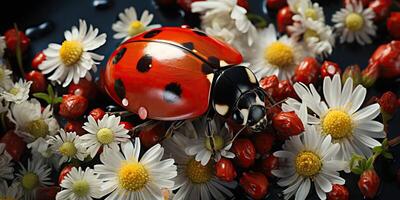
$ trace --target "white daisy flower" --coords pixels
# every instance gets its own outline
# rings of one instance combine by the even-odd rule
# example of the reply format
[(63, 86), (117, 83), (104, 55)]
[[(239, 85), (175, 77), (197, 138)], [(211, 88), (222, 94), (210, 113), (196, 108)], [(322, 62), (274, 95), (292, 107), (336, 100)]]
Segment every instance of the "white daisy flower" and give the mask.
[(18, 176), (16, 180), (20, 183), (19, 186), (23, 191), (23, 198), (26, 200), (34, 200), (36, 197), (36, 193), (39, 188), (47, 186), (52, 185), (51, 179), (50, 178), (51, 170), (43, 161), (43, 159), (29, 159), (27, 164), (27, 168), (26, 168), (21, 164), (20, 163), (20, 168), (21, 168), (16, 176)]
[(210, 200), (215, 199), (221, 200), (234, 195), (228, 188), (232, 189), (237, 186), (237, 182), (230, 182), (220, 181), (215, 175), (213, 164), (213, 162), (209, 162), (205, 165), (203, 165), (192, 156), (188, 156), (183, 150), (188, 146), (189, 139), (180, 134), (174, 134), (171, 138), (167, 139), (163, 143), (168, 155), (174, 159), (178, 167), (178, 174), (174, 180), (175, 184), (173, 190), (178, 190), (172, 198), (173, 200), (192, 199)]
[(91, 25), (88, 28), (85, 20), (79, 20), (79, 29), (75, 26), (72, 27), (72, 31), (67, 30), (64, 34), (66, 40), (61, 45), (53, 43), (49, 44), (48, 48), (43, 51), (46, 56), (46, 60), (39, 65), (39, 69), (45, 74), (48, 74), (54, 71), (52, 75), (48, 77), (50, 81), (57, 81), (60, 85), (63, 81), (63, 87), (68, 86), (72, 81), (77, 85), (80, 79), (81, 78), (86, 77), (86, 79), (91, 80), (90, 70), (97, 71), (96, 65), (100, 63), (99, 61), (103, 60), (104, 56), (91, 52), (106, 43), (106, 35), (105, 33), (98, 35), (99, 30)]
[(321, 56), (327, 56), (332, 53), (335, 40), (333, 34), (332, 28), (324, 23), (318, 21), (306, 20), (300, 19), (298, 14), (292, 17), (295, 21), (295, 23), (287, 28), (291, 32), (291, 36), (299, 39), (303, 39), (307, 48), (311, 51), (311, 54)]
[(47, 142), (49, 143), (50, 147), (51, 150), (61, 157), (59, 160), (59, 165), (63, 164), (62, 163), (71, 161), (71, 159), (77, 159), (81, 161), (85, 160), (86, 154), (86, 148), (83, 146), (82, 141), (79, 135), (78, 135), (74, 132), (66, 132), (62, 129), (60, 129), (59, 134), (59, 135), (52, 136)]
[(14, 182), (9, 186), (8, 187), (7, 182), (3, 181), (0, 181), (0, 199), (5, 200), (18, 200), (22, 199), (22, 196), (23, 192), (20, 186), (19, 187), (20, 183), (18, 182)]
[(319, 6), (319, 4), (315, 2), (315, 3), (310, 2), (312, 1), (306, 0), (301, 0), (297, 5), (297, 14), (293, 16), (296, 16), (301, 19), (301, 21), (305, 20), (318, 21), (322, 23), (326, 22), (325, 21), (325, 18), (323, 10), (323, 8)]
[(139, 138), (136, 138), (134, 147), (132, 142), (121, 143), (122, 153), (113, 149), (106, 150), (101, 154), (100, 159), (103, 164), (95, 165), (95, 171), (99, 174), (101, 179), (105, 181), (102, 188), (105, 194), (110, 194), (105, 200), (124, 199), (130, 200), (149, 199), (163, 199), (162, 189), (169, 189), (173, 187), (175, 183), (171, 180), (177, 175), (177, 168), (174, 164), (174, 159), (169, 159), (161, 160), (164, 154), (164, 150), (159, 143), (145, 152), (143, 156), (139, 159), (141, 146)]
[(258, 41), (254, 46), (253, 58), (251, 58), (250, 63), (251, 63), (250, 67), (256, 75), (258, 79), (268, 75), (275, 75), (281, 80), (286, 80), (291, 78), (297, 65), (302, 61), (305, 56), (304, 51), (302, 47), (294, 38), (289, 38), (286, 34), (278, 39), (277, 38), (277, 34), (275, 29), (272, 23), (269, 27), (259, 32)]
[(210, 35), (222, 41), (232, 44), (234, 41), (236, 33), (233, 33), (235, 32), (224, 27), (221, 27), (218, 23), (214, 23), (213, 25), (212, 23), (212, 27), (205, 27), (205, 32)]
[(309, 192), (312, 182), (314, 182), (314, 186), (318, 196), (321, 199), (326, 199), (326, 194), (332, 190), (332, 185), (335, 184), (343, 185), (346, 181), (337, 173), (346, 167), (346, 162), (340, 161), (334, 159), (335, 155), (339, 150), (339, 144), (331, 144), (331, 135), (324, 136), (318, 133), (317, 132), (314, 126), (306, 126), (304, 134), (291, 137), (287, 140), (283, 146), (283, 150), (275, 152), (274, 155), (279, 158), (279, 170), (272, 170), (272, 174), (281, 179), (276, 183), (283, 187), (287, 187), (283, 192), (285, 200), (289, 200), (294, 194), (296, 200), (305, 200)]
[[(323, 84), (323, 91), (325, 102), (320, 100), (322, 99), (312, 84), (308, 87), (301, 83), (294, 84), (294, 88), (297, 94), (300, 98), (314, 114), (309, 113), (308, 118), (308, 123), (316, 126), (318, 131), (325, 135), (331, 135), (333, 143), (338, 143), (340, 147), (339, 151), (336, 155), (336, 159), (346, 161), (350, 161), (353, 154), (361, 155), (369, 158), (372, 154), (371, 149), (376, 146), (380, 146), (382, 144), (373, 138), (384, 138), (383, 124), (374, 120), (380, 113), (380, 106), (376, 103), (361, 109), (360, 108), (364, 101), (366, 94), (366, 90), (362, 85), (358, 85), (353, 91), (353, 80), (349, 77), (344, 84), (343, 89), (341, 82), (340, 75), (336, 74), (333, 78), (325, 77)], [(286, 109), (291, 108), (295, 110), (299, 109), (300, 104), (297, 100), (289, 99), (283, 107)]]
[(85, 122), (83, 127), (81, 127), (89, 132), (81, 137), (82, 143), (87, 149), (87, 153), (93, 158), (94, 158), (100, 148), (102, 147), (105, 149), (110, 148), (115, 151), (119, 151), (119, 147), (118, 144), (129, 141), (130, 135), (128, 135), (128, 130), (123, 127), (125, 126), (120, 124), (120, 118), (113, 115), (109, 116), (107, 113), (104, 117), (96, 122), (93, 117), (89, 115), (88, 122)]
[(32, 83), (32, 81), (27, 81), (23, 79), (21, 79), (17, 82), (12, 84), (5, 88), (5, 90), (1, 92), (1, 95), (6, 101), (11, 102), (18, 104), (19, 104), (25, 101), (29, 98), (29, 95), (30, 87)]
[(11, 88), (13, 84), (13, 82), (11, 78), (12, 71), (6, 68), (8, 67), (4, 64), (0, 63), (0, 91), (2, 91)]
[(255, 27), (247, 17), (246, 14), (247, 13), (246, 9), (242, 7), (237, 5), (237, 0), (221, 0), (217, 1), (213, 0), (208, 0), (206, 1), (199, 1), (191, 3), (191, 8), (193, 13), (202, 13), (201, 20), (202, 18), (202, 26), (203, 30), (215, 27), (214, 23), (215, 24), (228, 30), (237, 30), (239, 34), (237, 39), (245, 39), (247, 43), (250, 47), (254, 43), (257, 36), (257, 31)]
[(150, 13), (146, 10), (144, 11), (141, 16), (138, 20), (137, 13), (134, 7), (129, 7), (124, 10), (124, 12), (120, 13), (119, 14), (119, 19), (121, 19), (112, 25), (112, 29), (116, 32), (118, 32), (112, 36), (116, 39), (122, 39), (123, 37), (123, 42), (131, 37), (141, 33), (147, 30), (148, 30), (161, 27), (161, 25), (160, 24), (156, 24), (150, 25), (150, 24), (153, 19), (153, 14), (148, 14)]
[(103, 181), (99, 177), (99, 175), (95, 173), (93, 169), (87, 168), (84, 171), (80, 166), (79, 168), (73, 167), (69, 173), (65, 176), (60, 185), (62, 189), (56, 196), (56, 200), (66, 200), (64, 199), (73, 200), (90, 200), (94, 198), (98, 199), (104, 196), (101, 190), (102, 184), (103, 186)]
[(1, 59), (4, 55), (5, 50), (7, 46), (6, 45), (5, 38), (4, 36), (0, 36), (0, 57)]
[(13, 171), (14, 173), (13, 165), (12, 161), (11, 163), (12, 158), (7, 152), (5, 149), (5, 145), (4, 143), (0, 143), (0, 182), (5, 181), (3, 180), (7, 179), (9, 180), (14, 178)]
[(53, 116), (53, 112), (51, 106), (49, 105), (42, 111), (40, 103), (35, 99), (30, 99), (32, 100), (25, 101), (20, 104), (12, 104), (11, 107), (10, 112), (8, 112), (7, 117), (15, 124), (16, 128), (15, 133), (23, 138), (25, 142), (27, 142), (29, 147), (35, 150), (40, 150), (37, 148), (41, 147), (41, 144), (45, 144), (47, 139), (58, 131), (59, 127), (57, 120)]
[(287, 3), (290, 9), (293, 13), (299, 13), (299, 10), (300, 6), (305, 5), (303, 4), (308, 5), (312, 4), (311, 0), (287, 0)]
[(364, 9), (362, 5), (361, 1), (353, 1), (345, 5), (347, 6), (336, 12), (332, 17), (332, 21), (336, 24), (333, 26), (337, 29), (335, 31), (337, 35), (340, 35), (340, 43), (351, 43), (355, 40), (362, 45), (369, 44), (372, 42), (371, 37), (376, 35), (376, 31), (377, 27), (374, 24), (373, 19), (375, 16), (375, 14), (371, 8)]
[[(176, 134), (182, 134), (184, 135), (191, 134), (195, 136), (195, 138), (191, 139), (188, 145), (185, 149), (186, 154), (191, 156), (195, 156), (195, 160), (201, 162), (201, 164), (205, 166), (210, 160), (213, 156), (216, 162), (220, 160), (221, 156), (229, 158), (234, 158), (235, 155), (229, 151), (232, 145), (232, 137), (227, 128), (223, 125), (219, 124), (217, 125), (218, 122), (212, 121), (211, 125), (211, 129), (214, 133), (212, 138), (207, 136), (207, 126), (205, 126), (205, 120), (198, 120), (191, 123), (186, 123), (185, 126), (176, 131)], [(213, 148), (211, 145), (211, 139), (213, 142)]]

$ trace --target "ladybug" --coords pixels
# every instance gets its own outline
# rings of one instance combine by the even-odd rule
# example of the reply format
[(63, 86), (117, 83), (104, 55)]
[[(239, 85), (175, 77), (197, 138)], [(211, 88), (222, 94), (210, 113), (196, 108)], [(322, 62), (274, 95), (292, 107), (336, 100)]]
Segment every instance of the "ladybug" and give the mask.
[(133, 37), (121, 44), (111, 55), (107, 63), (105, 74), (105, 89), (112, 99), (129, 111), (136, 113), (143, 119), (147, 118), (157, 120), (170, 121), (191, 119), (207, 114), (211, 119), (216, 113), (226, 119), (231, 118), (235, 123), (247, 126), (254, 130), (264, 129), (267, 123), (265, 106), (264, 102), (266, 95), (260, 86), (253, 72), (246, 67), (241, 65), (243, 59), (240, 53), (229, 45), (217, 40), (198, 30), (186, 28), (172, 27), (164, 27), (150, 30), (139, 35)]

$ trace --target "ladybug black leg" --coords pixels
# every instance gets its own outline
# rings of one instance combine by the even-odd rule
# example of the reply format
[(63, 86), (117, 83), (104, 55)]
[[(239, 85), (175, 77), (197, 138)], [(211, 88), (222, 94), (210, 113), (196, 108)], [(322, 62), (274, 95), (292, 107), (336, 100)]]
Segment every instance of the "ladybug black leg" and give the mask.
[(145, 122), (136, 126), (130, 130), (134, 135), (136, 135), (145, 128), (149, 127), (150, 126), (154, 126), (158, 124), (159, 122), (160, 124), (160, 121), (154, 120), (149, 120)]
[(180, 120), (178, 121), (174, 121), (167, 130), (165, 134), (161, 140), (162, 141), (167, 138), (170, 138), (176, 130), (180, 128), (181, 126), (185, 124), (186, 120)]

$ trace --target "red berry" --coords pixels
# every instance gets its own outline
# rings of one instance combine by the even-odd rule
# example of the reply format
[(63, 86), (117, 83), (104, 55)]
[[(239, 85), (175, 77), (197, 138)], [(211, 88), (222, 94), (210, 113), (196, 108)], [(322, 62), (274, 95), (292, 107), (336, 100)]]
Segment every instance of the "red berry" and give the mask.
[(375, 170), (371, 169), (369, 170), (367, 170), (362, 173), (358, 181), (358, 186), (362, 194), (366, 197), (371, 199), (375, 197), (378, 191), (380, 183), (380, 179), (378, 175)]
[(285, 0), (266, 0), (266, 4), (268, 9), (271, 10), (278, 10), (286, 6), (287, 6), (287, 1)]
[(223, 181), (230, 182), (234, 180), (235, 179), (237, 175), (235, 167), (230, 159), (229, 159), (222, 157), (215, 165), (215, 174), (219, 179)]
[(353, 85), (357, 85), (361, 83), (362, 83), (361, 70), (359, 66), (360, 65), (355, 64), (354, 65), (350, 65), (346, 67), (342, 74), (342, 79), (341, 79), (343, 83), (349, 78), (351, 78), (353, 81)]
[(83, 115), (85, 112), (88, 106), (88, 102), (86, 98), (82, 96), (74, 95), (64, 95), (62, 99), (62, 101), (60, 105), (59, 114), (63, 117), (70, 119), (74, 119), (79, 117)]
[(256, 151), (254, 146), (251, 140), (242, 138), (240, 139), (236, 139), (233, 143), (232, 148), (231, 148), (233, 153), (235, 154), (235, 158), (234, 159), (237, 164), (241, 167), (243, 168), (247, 168), (254, 164), (255, 159), (256, 155)]
[(327, 195), (327, 199), (330, 200), (348, 200), (349, 198), (349, 192), (345, 185), (341, 185), (335, 184), (332, 186), (332, 190)]
[(275, 96), (273, 96), (276, 101), (280, 101), (285, 99), (289, 97), (293, 98), (297, 98), (297, 95), (294, 89), (292, 84), (291, 84), (289, 80), (282, 80), (284, 81), (280, 81), (276, 92)]
[(375, 83), (379, 76), (379, 66), (378, 62), (373, 62), (375, 63), (369, 63), (369, 64), (366, 68), (362, 70), (361, 74), (361, 78), (363, 86), (368, 88), (369, 87), (370, 87)]
[(26, 148), (26, 144), (23, 140), (22, 138), (15, 134), (13, 130), (10, 130), (6, 132), (0, 140), (0, 143), (4, 143), (5, 145), (5, 149), (9, 155), (13, 158), (14, 161), (19, 161), (23, 153), (25, 152)]
[(119, 124), (124, 126), (125, 129), (130, 130), (134, 128), (133, 124), (132, 124), (129, 122), (125, 121), (121, 121)]
[(379, 67), (379, 73), (380, 77), (385, 78), (395, 78), (400, 76), (400, 64), (398, 64), (398, 59), (400, 56), (400, 41), (391, 41), (390, 43), (379, 46), (375, 51), (371, 57), (369, 61), (369, 63), (374, 64), (372, 63), (377, 63)]
[(69, 85), (68, 92), (70, 94), (82, 96), (88, 99), (93, 99), (96, 97), (97, 91), (96, 85), (93, 82), (83, 78), (81, 79), (80, 79), (78, 84), (72, 83)]
[(368, 7), (372, 9), (374, 11), (375, 15), (374, 22), (380, 21), (384, 19), (388, 16), (390, 9), (390, 8), (392, 4), (392, 0), (374, 0), (370, 2)]
[(33, 59), (32, 58), (31, 66), (33, 69), (38, 70), (38, 66), (45, 60), (46, 60), (46, 57), (44, 53), (43, 52), (42, 50), (41, 52), (37, 53)]
[(32, 84), (30, 88), (30, 91), (34, 93), (39, 92), (44, 92), (47, 88), (47, 84), (46, 80), (44, 76), (41, 72), (34, 70), (31, 71), (25, 74), (25, 79), (28, 81), (32, 81)]
[(100, 120), (102, 119), (105, 114), (105, 111), (103, 109), (99, 108), (96, 108), (92, 110), (89, 112), (89, 116), (90, 115), (93, 117), (95, 121)]
[(13, 54), (17, 53), (16, 52), (17, 42), (17, 37), (18, 35), (19, 34), (20, 45), (21, 51), (22, 53), (26, 51), (30, 44), (30, 40), (23, 32), (19, 31), (19, 33), (17, 35), (17, 31), (13, 28), (8, 30), (4, 33), (5, 40), (7, 48)]
[(75, 168), (75, 166), (71, 164), (66, 166), (60, 171), (58, 179), (58, 184), (60, 185), (61, 183), (64, 179), (67, 174), (71, 171), (74, 166)]
[(394, 39), (400, 40), (400, 12), (391, 12), (390, 16), (387, 20), (387, 29), (389, 33), (392, 37)]
[(267, 177), (271, 177), (272, 175), (271, 171), (279, 168), (279, 159), (272, 154), (271, 154), (264, 158), (261, 163), (262, 171)]
[(157, 124), (157, 125), (149, 127), (145, 127), (144, 129), (140, 131), (139, 136), (141, 143), (145, 148), (149, 148), (153, 146), (158, 143), (161, 138), (165, 133), (166, 130), (164, 128), (161, 124)]
[(293, 24), (293, 22), (292, 18), (294, 14), (290, 9), (288, 6), (279, 9), (277, 16), (277, 28), (280, 33), (285, 33), (286, 31), (286, 27)]
[(328, 76), (332, 78), (336, 73), (341, 74), (341, 70), (339, 65), (336, 63), (329, 61), (324, 61), (320, 69), (321, 73), (321, 78), (326, 78), (324, 77)]
[(36, 192), (36, 198), (34, 199), (47, 200), (52, 200), (56, 199), (56, 197), (57, 193), (61, 191), (61, 188), (57, 186), (50, 186), (48, 187), (39, 187)]
[(261, 199), (266, 196), (269, 187), (269, 183), (267, 179), (264, 175), (264, 174), (257, 172), (244, 172), (241, 178), (240, 179), (240, 184), (244, 190), (248, 195), (254, 199)]
[(392, 115), (396, 112), (397, 106), (397, 98), (396, 94), (390, 91), (386, 91), (378, 100), (379, 105), (380, 103), (381, 109), (381, 110), (388, 114)]
[(237, 1), (237, 5), (238, 5), (246, 9), (247, 10), (249, 10), (249, 5), (248, 0), (239, 0)]
[(315, 58), (311, 57), (307, 57), (296, 67), (295, 72), (293, 78), (292, 77), (293, 82), (301, 82), (307, 85), (311, 83), (315, 83), (317, 81), (320, 70), (320, 66), (318, 62)]
[(253, 138), (253, 142), (256, 150), (257, 152), (258, 153), (262, 155), (267, 154), (272, 148), (275, 138), (273, 134), (269, 133), (257, 133)]
[(67, 132), (76, 132), (77, 135), (82, 135), (86, 133), (86, 131), (81, 127), (85, 124), (81, 121), (70, 120), (65, 124), (64, 129)]
[(278, 89), (279, 83), (278, 77), (275, 75), (270, 75), (272, 76), (267, 76), (262, 78), (260, 81), (260, 87), (264, 89), (264, 91), (268, 93), (272, 96), (274, 96)]
[(303, 132), (304, 131), (304, 127), (302, 122), (299, 117), (298, 117), (294, 111), (289, 111), (291, 112), (281, 112), (273, 117), (272, 120), (272, 124), (275, 129), (280, 133), (286, 136), (292, 136), (297, 135)]

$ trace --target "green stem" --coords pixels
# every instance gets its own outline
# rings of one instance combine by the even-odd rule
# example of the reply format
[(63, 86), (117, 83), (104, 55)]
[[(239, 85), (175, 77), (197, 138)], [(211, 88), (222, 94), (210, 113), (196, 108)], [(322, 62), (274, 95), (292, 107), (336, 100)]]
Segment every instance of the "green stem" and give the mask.
[(17, 24), (14, 23), (14, 27), (16, 31), (16, 37), (17, 41), (16, 50), (16, 57), (18, 66), (22, 76), (24, 76), (25, 73), (23, 67), (22, 57), (21, 44), (21, 40), (18, 27)]

